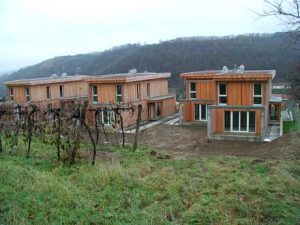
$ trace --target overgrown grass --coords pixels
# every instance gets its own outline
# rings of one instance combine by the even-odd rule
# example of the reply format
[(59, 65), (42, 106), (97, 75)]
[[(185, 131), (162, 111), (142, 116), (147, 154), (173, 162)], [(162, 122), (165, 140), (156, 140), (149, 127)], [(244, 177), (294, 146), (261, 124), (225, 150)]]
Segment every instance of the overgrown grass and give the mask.
[(223, 157), (214, 157), (182, 159), (160, 160), (149, 154), (150, 149), (140, 148), (135, 154), (128, 149), (114, 148), (108, 149), (118, 156), (106, 160), (97, 158), (96, 166), (92, 166), (83, 158), (73, 167), (64, 166), (55, 161), (55, 150), (34, 140), (32, 158), (26, 160), (22, 154), (10, 155), (6, 151), (0, 155), (0, 224), (113, 224), (226, 224), (230, 225), (239, 224), (300, 224), (300, 167), (299, 162), (272, 161), (262, 161), (249, 158)]
[(285, 134), (289, 132), (294, 131), (300, 130), (300, 109), (297, 107), (296, 107), (294, 102), (289, 102), (288, 107), (291, 112), (292, 112), (294, 121), (283, 121), (283, 133)]

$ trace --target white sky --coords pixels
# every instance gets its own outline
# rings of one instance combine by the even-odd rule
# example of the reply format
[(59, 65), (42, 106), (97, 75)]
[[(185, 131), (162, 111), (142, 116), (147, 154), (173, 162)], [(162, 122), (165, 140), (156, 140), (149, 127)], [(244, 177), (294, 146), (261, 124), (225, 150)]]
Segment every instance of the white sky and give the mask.
[(119, 45), (130, 43), (154, 43), (179, 37), (194, 36), (227, 35), (249, 33), (269, 33), (283, 30), (277, 18), (260, 18), (252, 11), (261, 11), (265, 6), (262, 0), (143, 0), (0, 0), (0, 71), (6, 71), (33, 64), (55, 56), (101, 51)]

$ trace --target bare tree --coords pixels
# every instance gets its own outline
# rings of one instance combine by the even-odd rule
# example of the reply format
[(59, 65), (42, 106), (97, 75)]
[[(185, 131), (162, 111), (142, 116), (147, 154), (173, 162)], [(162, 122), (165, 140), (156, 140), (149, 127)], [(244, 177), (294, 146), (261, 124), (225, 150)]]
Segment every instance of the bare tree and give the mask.
[(266, 9), (264, 9), (262, 13), (259, 13), (259, 15), (264, 17), (267, 16), (274, 16), (276, 17), (286, 25), (289, 32), (292, 36), (295, 42), (299, 39), (300, 35), (300, 1), (298, 0), (263, 0), (266, 4)]
[(274, 16), (281, 20), (284, 24), (288, 26), (288, 31), (299, 32), (300, 30), (300, 1), (298, 0), (263, 0), (266, 4), (267, 8), (262, 12), (264, 13), (260, 13), (261, 16)]
[(142, 110), (142, 106), (140, 103), (138, 106), (137, 118), (136, 123), (136, 128), (134, 140), (133, 150), (134, 152), (137, 148), (138, 136), (139, 129), (140, 127), (141, 117)]
[[(289, 37), (293, 44), (291, 47), (297, 50), (300, 50), (297, 44), (300, 37), (300, 0), (263, 0), (266, 4), (267, 9), (264, 9), (263, 13), (259, 13), (259, 15), (264, 17), (267, 16), (272, 16), (276, 17), (283, 22), (284, 25), (287, 26)], [(294, 73), (288, 78), (292, 84), (292, 89), (291, 93), (295, 100), (300, 100), (300, 81), (299, 77), (300, 69), (299, 64)]]

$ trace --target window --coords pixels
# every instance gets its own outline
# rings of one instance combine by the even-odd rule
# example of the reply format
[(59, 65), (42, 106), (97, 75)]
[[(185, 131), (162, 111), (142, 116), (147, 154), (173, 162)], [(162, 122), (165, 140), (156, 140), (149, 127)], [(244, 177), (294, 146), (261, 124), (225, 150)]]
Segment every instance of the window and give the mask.
[(261, 105), (262, 103), (262, 84), (260, 83), (255, 83), (254, 86), (253, 97), (253, 101), (254, 105)]
[(13, 101), (14, 101), (14, 92), (12, 87), (9, 87), (9, 92), (10, 100)]
[(92, 102), (94, 103), (98, 103), (98, 100), (97, 87), (96, 85), (92, 85)]
[(115, 115), (113, 110), (105, 108), (106, 109), (101, 109), (100, 111), (99, 118), (100, 124), (109, 125), (111, 125), (115, 123)]
[(255, 112), (253, 111), (247, 112), (249, 111), (225, 111), (224, 114), (224, 129), (225, 131), (238, 132), (255, 132)]
[(151, 96), (150, 89), (150, 83), (147, 83), (147, 97), (150, 97)]
[(51, 91), (50, 86), (48, 86), (46, 87), (47, 99), (50, 99), (51, 97)]
[(224, 117), (225, 125), (225, 129), (223, 130), (227, 131), (230, 131), (231, 129), (231, 112), (229, 111), (225, 111), (225, 119)]
[(219, 104), (227, 104), (227, 87), (226, 83), (220, 83), (219, 86), (218, 90), (219, 96)]
[(196, 99), (196, 83), (194, 82), (190, 82), (190, 99)]
[(64, 97), (64, 94), (63, 85), (60, 85), (59, 87), (60, 97)]
[(139, 82), (136, 86), (137, 99), (140, 100), (141, 98), (141, 86)]
[(207, 106), (209, 105), (203, 104), (195, 104), (195, 120), (198, 121), (207, 121)]
[(116, 85), (116, 102), (118, 103), (122, 103), (123, 102), (122, 95), (122, 85)]
[(256, 122), (255, 117), (255, 113), (254, 111), (250, 111), (249, 114), (249, 132), (255, 132), (255, 124)]
[(29, 102), (30, 100), (30, 92), (29, 87), (25, 87), (25, 93), (26, 101)]
[(232, 112), (232, 122), (233, 120), (232, 125), (232, 130), (235, 131), (239, 131), (239, 124), (240, 116), (240, 112), (236, 111)]
[(161, 116), (161, 103), (158, 103), (157, 106), (156, 116), (159, 117)]

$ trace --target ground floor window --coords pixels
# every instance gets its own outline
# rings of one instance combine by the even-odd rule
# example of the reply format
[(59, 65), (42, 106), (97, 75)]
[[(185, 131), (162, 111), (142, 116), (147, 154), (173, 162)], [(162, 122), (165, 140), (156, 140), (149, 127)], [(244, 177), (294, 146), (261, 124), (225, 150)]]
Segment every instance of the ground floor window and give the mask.
[(111, 109), (104, 109), (100, 111), (99, 117), (99, 121), (101, 124), (110, 125), (114, 124), (115, 122), (115, 114), (113, 110)]
[(207, 106), (209, 105), (205, 104), (197, 104), (193, 105), (195, 106), (195, 120), (198, 121), (207, 121)]
[(238, 132), (255, 132), (255, 126), (256, 122), (255, 117), (255, 111), (225, 111), (224, 114), (224, 129), (225, 131)]

